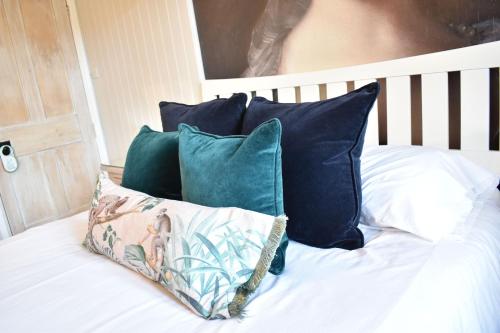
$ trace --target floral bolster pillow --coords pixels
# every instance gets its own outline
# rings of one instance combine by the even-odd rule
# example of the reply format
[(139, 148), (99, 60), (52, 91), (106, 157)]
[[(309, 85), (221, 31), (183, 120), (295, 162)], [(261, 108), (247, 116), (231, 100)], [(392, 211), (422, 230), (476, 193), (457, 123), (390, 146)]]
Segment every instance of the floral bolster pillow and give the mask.
[(101, 174), (91, 203), (88, 232), (83, 244), (91, 251), (105, 256), (159, 283), (200, 316), (209, 319), (224, 319), (232, 317), (240, 317), (251, 293), (255, 291), (264, 276), (268, 270), (286, 226), (285, 216), (276, 217), (237, 208), (211, 208), (185, 202), (157, 198), (119, 186), (110, 181), (105, 175)]

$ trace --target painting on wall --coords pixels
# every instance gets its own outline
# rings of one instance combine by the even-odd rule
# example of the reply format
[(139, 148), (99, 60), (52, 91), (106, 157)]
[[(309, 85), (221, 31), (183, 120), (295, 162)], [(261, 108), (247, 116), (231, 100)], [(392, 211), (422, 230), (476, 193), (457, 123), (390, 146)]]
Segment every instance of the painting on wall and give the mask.
[(261, 76), (311, 71), (370, 63), (470, 46), (500, 40), (500, 0), (409, 0), (403, 1), (385, 0), (193, 0), (193, 3), (206, 79), (214, 79)]

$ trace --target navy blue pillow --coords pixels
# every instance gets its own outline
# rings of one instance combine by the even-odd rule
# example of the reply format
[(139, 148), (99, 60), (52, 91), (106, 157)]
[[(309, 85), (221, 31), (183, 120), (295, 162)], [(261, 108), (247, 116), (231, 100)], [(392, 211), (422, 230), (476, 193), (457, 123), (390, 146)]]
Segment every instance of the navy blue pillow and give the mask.
[(379, 90), (379, 83), (372, 83), (340, 97), (322, 101), (309, 103), (282, 103), (272, 102), (260, 97), (253, 98), (243, 119), (242, 134), (247, 134), (262, 123), (273, 118), (278, 118), (282, 125), (282, 167), (285, 214), (289, 217), (287, 231), (289, 238), (305, 244), (322, 248), (337, 247), (347, 249), (355, 249), (364, 246), (364, 238), (362, 232), (357, 228), (361, 206), (360, 156), (362, 151), (368, 115), (377, 97)]
[(238, 93), (229, 98), (223, 98), (210, 101), (195, 105), (189, 105), (178, 103), (161, 101), (159, 104), (162, 124), (164, 132), (177, 131), (178, 125), (182, 123), (197, 127), (200, 131), (223, 136), (240, 134), (243, 115), (246, 109), (247, 95), (243, 93)]

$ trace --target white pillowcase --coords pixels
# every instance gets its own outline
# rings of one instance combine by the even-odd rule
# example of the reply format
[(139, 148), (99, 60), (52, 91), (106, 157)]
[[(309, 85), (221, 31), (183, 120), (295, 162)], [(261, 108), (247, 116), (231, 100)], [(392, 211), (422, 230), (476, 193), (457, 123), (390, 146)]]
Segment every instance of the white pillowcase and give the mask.
[(494, 187), (496, 179), (493, 174), (469, 161), (456, 152), (416, 146), (378, 146), (376, 147), (366, 147), (361, 159), (361, 168), (363, 199), (362, 211), (360, 222), (368, 225), (382, 227), (391, 227), (406, 231), (428, 240), (437, 241), (446, 235), (454, 231), (458, 225), (463, 224), (473, 207), (474, 201), (485, 188), (487, 184)]

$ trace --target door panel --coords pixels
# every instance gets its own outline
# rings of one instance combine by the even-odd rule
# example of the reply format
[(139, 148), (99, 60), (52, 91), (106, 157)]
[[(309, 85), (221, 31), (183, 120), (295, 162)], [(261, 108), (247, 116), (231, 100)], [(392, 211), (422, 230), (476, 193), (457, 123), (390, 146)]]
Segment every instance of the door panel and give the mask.
[(71, 198), (70, 208), (78, 210), (88, 209), (90, 202), (89, 190), (93, 192), (97, 177), (91, 178), (87, 177), (90, 174), (96, 173), (98, 169), (92, 170), (92, 166), (88, 163), (82, 163), (81, 156), (85, 154), (86, 150), (85, 144), (79, 143), (72, 145), (71, 150), (64, 147), (55, 150), (56, 156), (55, 160), (57, 161), (60, 178), (64, 180), (63, 182), (64, 190), (66, 194), (66, 198)]
[(4, 10), (3, 11), (3, 5), (0, 9), (0, 88), (0, 126), (5, 126), (25, 122), (28, 120), (28, 114), (24, 103), (16, 67), (15, 57), (13, 52), (13, 48)]
[(0, 166), (0, 195), (11, 229), (14, 234), (31, 227), (87, 209), (97, 175), (99, 163), (94, 131), (90, 118), (65, 0), (0, 0), (0, 70), (2, 70), (0, 96), (0, 141), (10, 140), (18, 157), (19, 167), (16, 172), (8, 174)]
[(45, 169), (40, 159), (39, 155), (36, 153), (19, 158), (19, 169), (11, 175), (11, 178), (21, 213), (25, 222), (26, 227), (46, 221), (57, 214), (56, 208), (53, 202), (53, 196), (45, 173)]
[(15, 126), (0, 128), (0, 136), (6, 140), (16, 138), (14, 144), (14, 148), (18, 156), (23, 156), (60, 146), (77, 142), (81, 140), (81, 132), (77, 117), (73, 114), (66, 116), (62, 116), (38, 122), (29, 122), (22, 126)]
[(59, 42), (56, 27), (55, 17), (52, 5), (52, 1), (42, 0), (21, 0), (20, 5), (26, 34), (28, 42), (28, 48), (30, 52), (43, 105), (46, 117), (50, 117), (71, 112), (72, 108), (69, 92), (66, 73)]
[(3, 0), (3, 8), (8, 26), (8, 30), (12, 44), (14, 54), (17, 67), (17, 71), (23, 95), (24, 103), (26, 105), (29, 116), (29, 120), (33, 121), (37, 121), (45, 119), (45, 115), (35, 74), (28, 47), (28, 43), (24, 29), (24, 24), (21, 12), (19, 0)]

